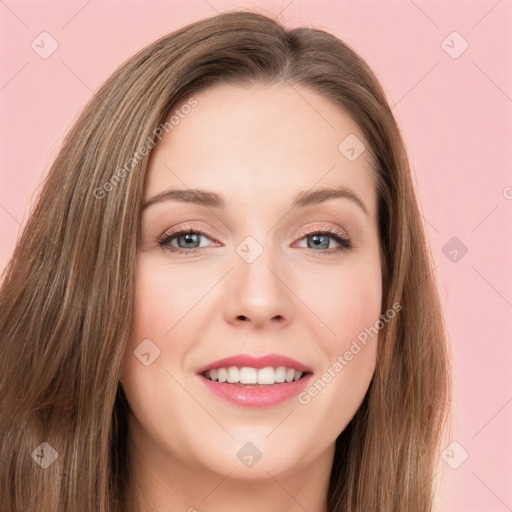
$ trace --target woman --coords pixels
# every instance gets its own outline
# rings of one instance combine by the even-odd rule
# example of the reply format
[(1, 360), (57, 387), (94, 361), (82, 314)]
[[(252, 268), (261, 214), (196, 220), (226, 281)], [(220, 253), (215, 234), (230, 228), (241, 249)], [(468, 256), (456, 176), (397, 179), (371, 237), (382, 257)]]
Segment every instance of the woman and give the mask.
[(323, 31), (307, 28), (287, 30), (265, 15), (248, 12), (229, 12), (189, 25), (153, 43), (121, 66), (94, 96), (66, 138), (5, 273), (1, 290), (1, 434), (0, 511), (88, 511), (207, 510), (355, 512), (431, 511), (438, 454), (449, 403), (449, 377), (445, 327), (403, 141), (380, 84), (364, 61), (340, 40)]

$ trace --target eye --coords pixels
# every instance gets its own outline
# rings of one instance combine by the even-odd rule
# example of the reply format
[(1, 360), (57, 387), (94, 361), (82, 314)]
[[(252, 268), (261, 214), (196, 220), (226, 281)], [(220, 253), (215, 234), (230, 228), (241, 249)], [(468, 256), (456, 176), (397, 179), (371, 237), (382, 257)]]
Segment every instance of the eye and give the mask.
[[(330, 227), (327, 228), (300, 232), (301, 237), (299, 241), (306, 239), (308, 240), (307, 249), (316, 253), (329, 255), (350, 250), (353, 246), (351, 239), (341, 231)], [(206, 247), (201, 245), (201, 237), (211, 240), (216, 240), (207, 231), (189, 226), (185, 226), (176, 230), (172, 230), (165, 233), (162, 238), (158, 241), (158, 245), (171, 253), (186, 254), (196, 253), (198, 249)], [(334, 248), (329, 248), (330, 240), (334, 240), (339, 246)], [(176, 239), (176, 245), (173, 243)]]
[[(211, 238), (211, 235), (207, 232), (190, 226), (186, 226), (175, 230), (166, 232), (158, 242), (158, 245), (164, 249), (173, 253), (184, 254), (194, 253), (198, 248), (205, 247), (200, 245), (201, 237)], [(170, 242), (176, 240), (178, 247)]]
[[(352, 240), (340, 230), (334, 228), (328, 227), (327, 228), (314, 230), (309, 232), (303, 231), (299, 234), (303, 236), (302, 240), (307, 239), (307, 249), (312, 250), (314, 252), (326, 255), (330, 255), (341, 252), (345, 252), (353, 248)], [(329, 239), (333, 239), (338, 245), (338, 247), (329, 249), (330, 241)]]

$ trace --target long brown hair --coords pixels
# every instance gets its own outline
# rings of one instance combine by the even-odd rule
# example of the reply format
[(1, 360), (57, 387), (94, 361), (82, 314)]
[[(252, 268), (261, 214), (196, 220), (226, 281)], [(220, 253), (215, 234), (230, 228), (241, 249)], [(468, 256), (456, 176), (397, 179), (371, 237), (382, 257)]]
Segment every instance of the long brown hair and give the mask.
[(360, 409), (337, 440), (326, 507), (327, 512), (428, 512), (433, 508), (433, 479), (443, 428), (448, 420), (450, 379), (447, 337), (429, 248), (411, 178), (411, 172), (400, 132), (381, 86), (367, 64), (345, 43), (323, 30), (307, 28), (286, 29), (265, 14), (232, 10), (189, 25), (156, 41), (122, 64), (96, 93), (65, 138), (3, 276), (0, 294), (0, 511), (5, 512), (24, 511), (121, 512), (129, 478), (127, 451), (126, 397), (118, 383), (131, 323), (144, 183), (149, 153), (133, 158), (140, 148), (156, 142), (157, 135), (176, 105), (213, 84), (285, 83), (308, 87), (343, 108), (359, 126), (367, 142), (378, 196), (378, 225), (382, 256), (382, 313), (399, 303), (403, 309), (380, 331), (376, 371)]

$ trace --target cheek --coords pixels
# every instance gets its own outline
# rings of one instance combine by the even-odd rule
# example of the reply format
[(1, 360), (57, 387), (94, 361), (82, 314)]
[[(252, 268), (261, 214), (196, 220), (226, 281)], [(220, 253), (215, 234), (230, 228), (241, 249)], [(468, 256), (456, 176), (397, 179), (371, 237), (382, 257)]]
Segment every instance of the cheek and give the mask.
[(320, 312), (319, 316), (328, 328), (323, 335), (317, 337), (317, 342), (326, 356), (324, 371), (315, 377), (321, 380), (317, 387), (323, 397), (316, 400), (316, 406), (324, 407), (339, 411), (338, 424), (345, 424), (347, 419), (354, 413), (362, 400), (369, 384), (375, 368), (379, 335), (378, 325), (382, 302), (381, 274), (378, 266), (368, 265), (342, 269), (337, 274), (331, 273), (325, 293), (320, 293), (318, 288), (309, 296), (314, 304), (313, 310)]
[(134, 309), (132, 323), (132, 342), (137, 338), (156, 337), (160, 338), (165, 331), (165, 328), (169, 329), (172, 325), (170, 315), (174, 310), (172, 302), (172, 293), (164, 294), (162, 290), (164, 283), (156, 281), (155, 276), (147, 275), (138, 279), (138, 283), (136, 289)]
[[(148, 351), (158, 355), (150, 364), (150, 368), (162, 368), (172, 366), (171, 359), (180, 362), (189, 348), (188, 340), (191, 319), (195, 315), (201, 316), (202, 309), (193, 307), (199, 304), (207, 290), (204, 275), (202, 280), (199, 273), (185, 272), (162, 261), (153, 255), (141, 255), (137, 269), (134, 306), (129, 340), (123, 365), (123, 374), (136, 370), (143, 371), (144, 367), (134, 354), (135, 349), (140, 353)], [(168, 349), (172, 339), (172, 351)]]
[(380, 314), (382, 300), (381, 277), (378, 267), (372, 266), (348, 267), (340, 268), (338, 272), (330, 272), (324, 279), (316, 280), (316, 284), (323, 282), (323, 286), (309, 287), (310, 291), (307, 297), (312, 310), (320, 312), (319, 316), (328, 328), (327, 333), (323, 338), (326, 344), (325, 348), (331, 355), (335, 352), (344, 351), (351, 341), (367, 328), (375, 324)]
[(175, 267), (171, 267), (149, 258), (141, 258), (136, 279), (135, 302), (132, 323), (132, 333), (131, 340), (134, 344), (137, 339), (154, 338), (162, 341), (169, 336), (169, 332), (173, 327), (187, 312), (198, 299), (201, 288), (198, 283), (193, 283), (193, 276), (185, 275)]
[[(131, 385), (138, 380), (133, 378), (137, 373), (160, 366), (162, 358), (158, 353), (163, 347), (164, 334), (170, 329), (176, 321), (173, 315), (176, 309), (172, 301), (176, 302), (175, 295), (171, 289), (167, 293), (163, 290), (169, 290), (169, 283), (165, 281), (165, 274), (157, 269), (151, 270), (151, 266), (146, 265), (140, 261), (136, 277), (135, 298), (129, 339), (123, 365), (123, 377), (131, 372)], [(135, 349), (142, 353), (140, 347), (145, 347), (144, 352), (151, 352), (151, 366), (145, 367), (134, 354)]]

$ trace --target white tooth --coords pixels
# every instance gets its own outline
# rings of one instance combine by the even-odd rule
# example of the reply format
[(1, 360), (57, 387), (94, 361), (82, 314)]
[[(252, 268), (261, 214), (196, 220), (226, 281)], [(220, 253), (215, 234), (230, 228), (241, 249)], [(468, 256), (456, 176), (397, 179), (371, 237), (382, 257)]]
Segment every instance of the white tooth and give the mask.
[(224, 368), (219, 368), (218, 371), (218, 381), (222, 383), (227, 381), (227, 370)]
[(295, 370), (290, 368), (286, 370), (286, 378), (285, 376), (286, 382), (291, 382), (294, 378), (295, 374)]
[(280, 366), (281, 367), (277, 367), (275, 371), (275, 381), (279, 383), (284, 383), (286, 378), (286, 367)]
[(246, 367), (242, 367), (240, 370), (239, 378), (240, 376), (240, 382), (243, 384), (256, 384), (257, 382), (257, 370), (254, 368)]
[(257, 383), (261, 385), (272, 385), (277, 381), (276, 377), (276, 373), (272, 367), (264, 367), (266, 368), (259, 369), (257, 375)]
[(217, 380), (218, 375), (218, 371), (217, 369), (213, 369), (208, 372), (209, 373), (212, 380)]
[(237, 367), (233, 366), (228, 368), (227, 373), (227, 382), (230, 383), (238, 383), (240, 380), (240, 371)]
[(296, 371), (295, 373), (294, 380), (296, 381), (300, 379), (302, 375), (303, 372), (301, 371)]

